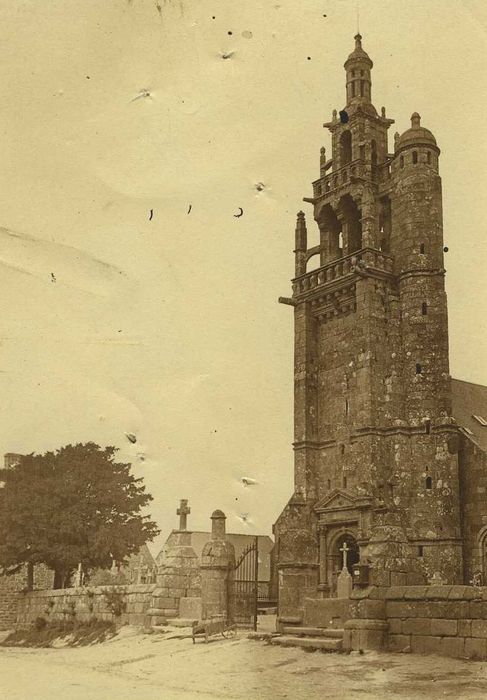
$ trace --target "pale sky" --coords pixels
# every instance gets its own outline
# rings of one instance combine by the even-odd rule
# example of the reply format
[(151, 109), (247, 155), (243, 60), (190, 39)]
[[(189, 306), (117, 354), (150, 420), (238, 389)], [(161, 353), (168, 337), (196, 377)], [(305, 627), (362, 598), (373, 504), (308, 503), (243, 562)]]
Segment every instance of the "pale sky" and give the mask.
[[(180, 498), (190, 499), (192, 529), (208, 529), (213, 509), (225, 510), (229, 532), (267, 533), (292, 492), (293, 328), (291, 307), (277, 305), (277, 297), (291, 295), (295, 214), (302, 207), (308, 214), (308, 229), (315, 232), (310, 206), (302, 202), (319, 174), (319, 149), (331, 144), (322, 124), (345, 103), (345, 59), (354, 47), (356, 0), (158, 0), (116, 0), (0, 0), (0, 227), (2, 318), (0, 370), (2, 400), (1, 452), (40, 452), (83, 440), (118, 446), (153, 495), (152, 514), (163, 531), (153, 551), (177, 523), (175, 512)], [(372, 101), (396, 121), (389, 134), (409, 128), (411, 112), (418, 111), (441, 147), (447, 276), (452, 376), (487, 384), (485, 169), (487, 155), (485, 90), (487, 13), (485, 0), (361, 0), (360, 25), (364, 47), (374, 61)], [(257, 484), (244, 488), (241, 477), (253, 478)], [(138, 436), (134, 446), (124, 437), (127, 432)]]

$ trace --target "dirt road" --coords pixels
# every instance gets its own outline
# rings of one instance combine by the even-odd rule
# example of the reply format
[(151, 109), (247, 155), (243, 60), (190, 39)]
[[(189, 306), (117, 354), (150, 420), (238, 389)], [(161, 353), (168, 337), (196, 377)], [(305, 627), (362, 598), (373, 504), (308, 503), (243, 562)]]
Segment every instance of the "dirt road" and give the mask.
[(286, 698), (294, 700), (343, 699), (362, 698), (366, 700), (400, 699), (409, 700), (450, 698), (472, 700), (487, 698), (487, 664), (446, 659), (432, 656), (359, 654), (341, 655), (281, 648), (246, 639), (244, 634), (235, 640), (217, 639), (206, 645), (202, 643), (193, 646), (189, 639), (171, 639), (157, 635), (144, 635), (125, 627), (119, 636), (102, 644), (82, 648), (34, 649), (0, 648), (0, 698), (12, 700), (52, 700), (57, 697), (78, 700), (205, 700), (212, 698), (226, 700), (249, 698), (268, 700)]

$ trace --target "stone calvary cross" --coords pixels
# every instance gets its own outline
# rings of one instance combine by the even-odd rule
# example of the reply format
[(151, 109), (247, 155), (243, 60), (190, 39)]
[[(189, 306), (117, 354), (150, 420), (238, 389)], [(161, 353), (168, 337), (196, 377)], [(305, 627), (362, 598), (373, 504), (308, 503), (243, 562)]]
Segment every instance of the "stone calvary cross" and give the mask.
[(180, 506), (177, 510), (177, 515), (180, 515), (179, 531), (186, 531), (187, 527), (187, 516), (191, 513), (191, 509), (188, 506), (188, 499), (180, 499)]
[(343, 558), (343, 564), (342, 568), (343, 570), (347, 569), (347, 555), (350, 550), (350, 549), (347, 544), (344, 540), (342, 547), (338, 551), (342, 552)]
[(339, 551), (342, 552), (343, 558), (343, 564), (342, 569), (337, 578), (337, 598), (349, 598), (352, 590), (353, 585), (352, 578), (347, 567), (347, 555), (350, 549), (345, 540)]

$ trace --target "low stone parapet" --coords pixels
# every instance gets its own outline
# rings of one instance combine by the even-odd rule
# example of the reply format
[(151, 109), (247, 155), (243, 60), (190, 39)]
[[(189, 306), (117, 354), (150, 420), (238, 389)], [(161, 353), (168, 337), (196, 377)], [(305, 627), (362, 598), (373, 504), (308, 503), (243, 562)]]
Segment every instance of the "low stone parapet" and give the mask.
[(477, 587), (457, 585), (436, 585), (432, 586), (397, 586), (386, 588), (374, 587), (353, 592), (351, 598), (351, 620), (345, 624), (344, 646), (345, 650), (370, 649), (420, 653), (434, 653), (459, 658), (487, 659), (487, 587)]
[(155, 584), (141, 584), (137, 585), (86, 587), (26, 592), (18, 594), (17, 617), (15, 625), (16, 629), (24, 629), (33, 625), (38, 618), (42, 618), (47, 622), (75, 621), (86, 622), (95, 618), (102, 620), (113, 621), (123, 624), (144, 625), (147, 611), (150, 607)]

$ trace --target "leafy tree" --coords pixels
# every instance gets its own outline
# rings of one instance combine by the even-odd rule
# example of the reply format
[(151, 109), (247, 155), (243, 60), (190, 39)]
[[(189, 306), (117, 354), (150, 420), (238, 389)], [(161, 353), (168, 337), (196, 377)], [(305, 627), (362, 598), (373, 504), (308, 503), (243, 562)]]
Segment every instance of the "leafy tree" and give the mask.
[(85, 572), (95, 568), (109, 568), (113, 561), (122, 562), (159, 533), (155, 523), (140, 512), (152, 499), (141, 482), (130, 473), (131, 464), (115, 462), (116, 449), (112, 446), (103, 448), (93, 443), (67, 445), (56, 451), (40, 455), (31, 454), (23, 457), (15, 468), (0, 470), (0, 481), (5, 483), (0, 490), (0, 567), (12, 572), (24, 564), (30, 565), (43, 563), (55, 571), (54, 588), (64, 587), (80, 562)]

